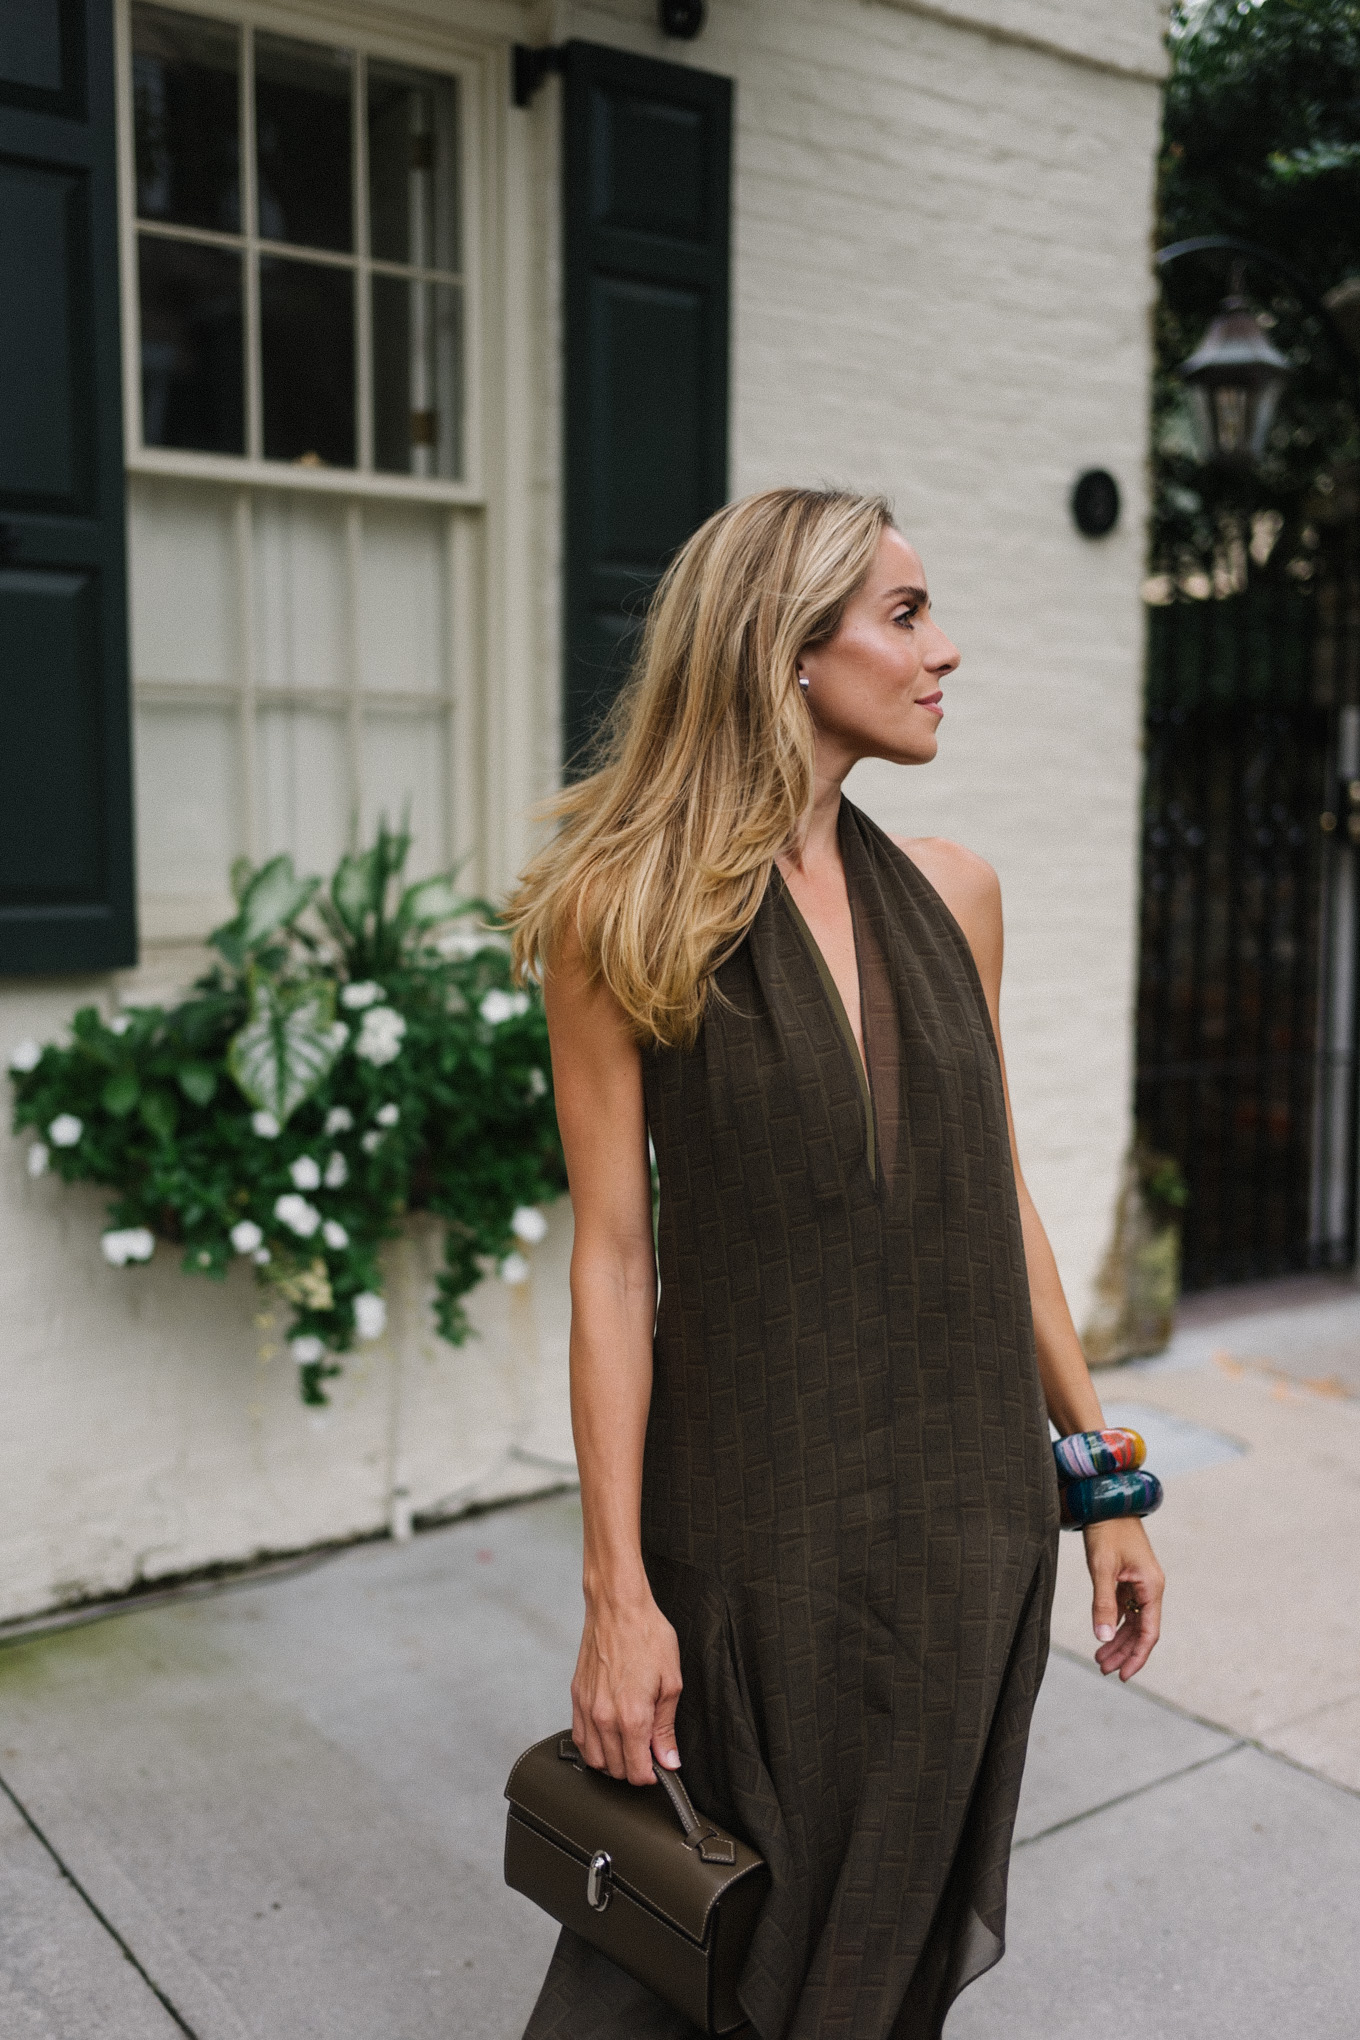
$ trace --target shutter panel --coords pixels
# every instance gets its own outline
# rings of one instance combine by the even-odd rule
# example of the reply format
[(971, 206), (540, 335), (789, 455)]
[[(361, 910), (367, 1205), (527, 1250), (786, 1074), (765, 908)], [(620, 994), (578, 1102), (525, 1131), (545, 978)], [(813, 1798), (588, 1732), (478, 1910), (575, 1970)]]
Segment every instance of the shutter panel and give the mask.
[(732, 85), (729, 79), (583, 42), (570, 42), (564, 53), (565, 107), (565, 753), (570, 769), (619, 688), (647, 599), (676, 547), (726, 498), (729, 322), (729, 240)]
[(108, 967), (135, 961), (121, 416), (112, 0), (6, 0), (0, 12), (0, 599), (0, 973), (18, 974)]

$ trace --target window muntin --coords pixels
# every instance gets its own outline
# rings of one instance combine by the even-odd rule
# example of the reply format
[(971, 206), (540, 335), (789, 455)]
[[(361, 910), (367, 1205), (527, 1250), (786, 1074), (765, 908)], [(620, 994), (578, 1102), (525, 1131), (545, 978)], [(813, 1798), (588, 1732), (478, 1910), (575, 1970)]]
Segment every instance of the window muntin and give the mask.
[(239, 27), (139, 1), (131, 9), (144, 446), (451, 481), (464, 478), (464, 334), (458, 80), (368, 57), (359, 51)]

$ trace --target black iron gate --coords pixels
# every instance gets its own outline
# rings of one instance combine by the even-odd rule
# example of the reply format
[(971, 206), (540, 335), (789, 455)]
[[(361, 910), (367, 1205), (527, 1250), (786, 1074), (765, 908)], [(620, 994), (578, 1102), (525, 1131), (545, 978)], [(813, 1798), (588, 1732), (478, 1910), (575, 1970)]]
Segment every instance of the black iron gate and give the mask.
[(1356, 1000), (1356, 836), (1360, 834), (1360, 712), (1346, 705), (1325, 603), (1284, 583), (1263, 581), (1226, 600), (1181, 601), (1150, 610), (1136, 1114), (1143, 1142), (1179, 1161), (1190, 1192), (1184, 1215), (1183, 1284), (1192, 1290), (1312, 1267), (1347, 1265), (1355, 1254)]

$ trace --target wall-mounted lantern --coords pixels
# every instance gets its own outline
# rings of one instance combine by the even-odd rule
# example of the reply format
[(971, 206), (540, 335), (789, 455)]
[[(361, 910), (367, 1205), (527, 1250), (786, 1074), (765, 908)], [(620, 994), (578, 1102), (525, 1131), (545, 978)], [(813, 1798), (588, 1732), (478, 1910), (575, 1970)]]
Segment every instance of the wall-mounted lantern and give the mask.
[(1202, 463), (1242, 467), (1261, 461), (1279, 399), (1292, 369), (1288, 360), (1271, 342), (1260, 320), (1236, 289), (1224, 302), (1197, 349), (1176, 371), (1190, 392), (1197, 449)]

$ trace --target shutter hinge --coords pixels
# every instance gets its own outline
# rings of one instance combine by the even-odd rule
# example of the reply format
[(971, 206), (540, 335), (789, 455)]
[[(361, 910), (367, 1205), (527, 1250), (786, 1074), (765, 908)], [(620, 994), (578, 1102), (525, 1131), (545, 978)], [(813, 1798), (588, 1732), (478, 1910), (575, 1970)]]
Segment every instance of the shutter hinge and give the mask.
[(564, 66), (566, 45), (528, 46), (517, 42), (513, 47), (512, 96), (515, 107), (527, 108), (544, 79), (551, 73), (562, 73)]

